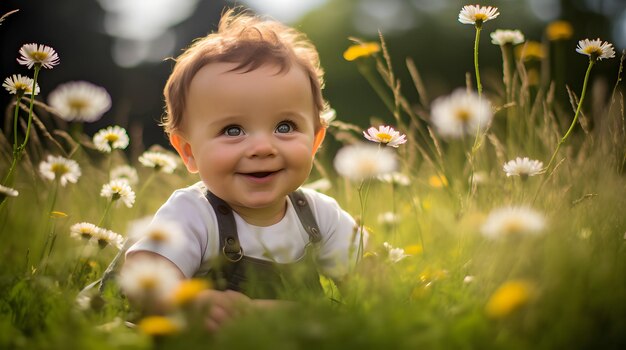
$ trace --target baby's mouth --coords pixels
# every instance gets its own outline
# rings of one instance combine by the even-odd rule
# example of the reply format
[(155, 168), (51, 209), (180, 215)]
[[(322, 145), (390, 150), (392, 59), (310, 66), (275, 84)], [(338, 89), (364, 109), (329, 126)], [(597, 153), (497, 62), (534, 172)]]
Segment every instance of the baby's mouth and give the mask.
[(278, 171), (266, 171), (262, 172), (256, 172), (246, 173), (242, 173), (243, 175), (250, 176), (255, 178), (259, 178), (259, 179), (267, 177), (276, 173)]

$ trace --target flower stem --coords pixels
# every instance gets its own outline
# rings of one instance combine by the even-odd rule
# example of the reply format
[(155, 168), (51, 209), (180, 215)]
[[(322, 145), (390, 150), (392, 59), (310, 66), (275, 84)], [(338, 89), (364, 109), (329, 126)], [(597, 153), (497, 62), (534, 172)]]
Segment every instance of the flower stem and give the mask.
[(381, 85), (378, 80), (377, 80), (372, 76), (370, 67), (368, 67), (366, 62), (362, 62), (358, 61), (357, 63), (357, 67), (360, 73), (362, 74), (379, 97), (384, 103), (391, 113), (395, 115), (396, 110), (395, 105), (391, 100)]
[(482, 94), (482, 87), (480, 77), (478, 59), (478, 51), (480, 35), (481, 27), (477, 25), (476, 26), (476, 32), (474, 50), (474, 62), (476, 78), (477, 87), (479, 98)]
[(33, 110), (36, 87), (38, 75), (41, 68), (41, 64), (36, 64), (34, 67), (34, 71), (33, 84), (31, 96), (30, 100), (28, 120), (27, 127), (25, 135), (25, 139), (20, 147), (19, 152), (21, 153), (27, 144), (30, 132), (32, 121)]
[(103, 223), (104, 223), (107, 216), (109, 212), (113, 202), (113, 200), (110, 200), (108, 201), (103, 214), (97, 225), (98, 227), (102, 227)]
[(587, 85), (591, 70), (595, 62), (593, 58), (589, 60), (589, 65), (586, 72), (584, 79), (583, 86), (580, 98), (575, 115), (569, 128), (565, 134), (560, 140), (546, 168), (546, 173), (547, 173), (554, 161), (562, 144), (565, 142), (571, 133), (575, 126), (585, 97)]

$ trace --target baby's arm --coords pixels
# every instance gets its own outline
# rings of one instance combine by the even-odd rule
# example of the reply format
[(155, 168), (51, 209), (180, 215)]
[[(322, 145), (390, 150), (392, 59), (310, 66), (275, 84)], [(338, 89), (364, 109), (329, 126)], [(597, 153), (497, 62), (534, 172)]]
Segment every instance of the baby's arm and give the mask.
[[(222, 291), (209, 289), (200, 293), (197, 297), (197, 307), (207, 309), (207, 314), (204, 321), (206, 328), (210, 331), (216, 331), (226, 323), (240, 315), (252, 306), (267, 307), (272, 304), (272, 301), (260, 300), (253, 301), (244, 294), (232, 290)], [(138, 251), (130, 253), (127, 257), (123, 268), (137, 261), (153, 260), (155, 264), (162, 264), (171, 265), (178, 273), (179, 280), (182, 281), (185, 277), (178, 267), (169, 260), (156, 253), (148, 251)], [(156, 310), (163, 313), (169, 311), (166, 305), (157, 305)], [(137, 301), (130, 300), (131, 303), (137, 304)]]

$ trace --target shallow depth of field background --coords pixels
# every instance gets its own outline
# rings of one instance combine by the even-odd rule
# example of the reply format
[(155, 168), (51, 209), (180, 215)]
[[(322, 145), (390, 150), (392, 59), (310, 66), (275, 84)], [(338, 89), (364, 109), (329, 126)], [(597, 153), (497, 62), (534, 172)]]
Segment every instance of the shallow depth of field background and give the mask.
[[(399, 94), (418, 117), (428, 119), (430, 102), (459, 88), (475, 89), (473, 55), (475, 29), (456, 20), (465, 2), (425, 0), (359, 0), (255, 1), (240, 2), (304, 30), (319, 50), (326, 73), (325, 96), (337, 113), (310, 180), (327, 179), (333, 187), (325, 190), (372, 232), (362, 263), (339, 296), (330, 284), (325, 285), (334, 302), (303, 298), (301, 307), (247, 315), (218, 334), (207, 334), (194, 326), (188, 309), (169, 316), (174, 320), (186, 319), (186, 328), (160, 323), (143, 332), (124, 321), (139, 321), (135, 312), (113, 287), (107, 290), (103, 299), (92, 298), (89, 305), (76, 306), (75, 297), (82, 287), (99, 277), (116, 253), (114, 246), (94, 250), (69, 236), (69, 226), (82, 221), (96, 223), (107, 210), (107, 228), (126, 236), (131, 222), (151, 215), (175, 189), (198, 181), (181, 166), (171, 175), (140, 166), (137, 158), (147, 149), (172, 150), (158, 124), (163, 108), (162, 89), (176, 55), (193, 39), (214, 29), (223, 8), (234, 2), (193, 0), (139, 0), (37, 1), (2, 1), (0, 13), (20, 8), (0, 25), (0, 77), (31, 73), (15, 61), (23, 43), (49, 44), (59, 54), (61, 64), (40, 74), (41, 102), (58, 83), (83, 79), (106, 88), (112, 98), (112, 107), (101, 120), (68, 131), (83, 142), (59, 141), (82, 167), (79, 182), (54, 190), (54, 183), (39, 177), (36, 164), (46, 154), (57, 150), (42, 136), (16, 170), (15, 188), (21, 193), (0, 207), (0, 348), (35, 349), (147, 349), (151, 348), (366, 349), (530, 349), (618, 349), (626, 347), (626, 173), (622, 51), (626, 46), (626, 2), (615, 0), (496, 0), (479, 4), (497, 6), (501, 16), (483, 25), (478, 56), (485, 98), (490, 99), (496, 111), (489, 133), (456, 141), (418, 133), (416, 120), (403, 111), (398, 120), (357, 68), (363, 62), (373, 67), (377, 60), (401, 82)], [(382, 181), (352, 182), (337, 175), (332, 164), (338, 149), (355, 141), (363, 141), (362, 130), (385, 123), (408, 135), (409, 142), (394, 150), (409, 183), (396, 185)], [(572, 122), (589, 58), (574, 51), (579, 39), (603, 39), (615, 45), (616, 57), (597, 62), (593, 68), (579, 123), (561, 149), (549, 173), (523, 178), (505, 175), (502, 164), (517, 157), (530, 157), (547, 165), (558, 141)], [(490, 42), (489, 33), (497, 29), (520, 29), (528, 40), (542, 42), (550, 49), (542, 60), (519, 64), (520, 73), (538, 69), (539, 75), (516, 77), (517, 93), (508, 104), (503, 95), (501, 49)], [(540, 233), (488, 239), (481, 232), (492, 210), (517, 204), (530, 207), (546, 219)], [(130, 164), (138, 170), (137, 198), (134, 207), (111, 206), (99, 194), (111, 165)], [(118, 124), (128, 131), (131, 141), (127, 150), (104, 154), (90, 146), (90, 137), (101, 128)], [(341, 55), (353, 43), (349, 37), (378, 42), (380, 29), (390, 58), (387, 62), (382, 54), (348, 63)], [(575, 30), (572, 37), (557, 44), (547, 41), (545, 27), (557, 19), (569, 21)], [(417, 89), (407, 67), (407, 58), (412, 59), (425, 84)], [(4, 118), (12, 118), (11, 95), (2, 91), (0, 98)], [(6, 143), (0, 161), (2, 176), (11, 162), (10, 143)], [(394, 259), (386, 244), (405, 251), (404, 259)], [(425, 160), (424, 144), (429, 144), (433, 162)], [(374, 68), (371, 75), (384, 86), (384, 80)], [(53, 250), (47, 240), (51, 231), (56, 236)], [(558, 85), (553, 83), (556, 72), (564, 73)], [(45, 125), (66, 128), (50, 119)]]

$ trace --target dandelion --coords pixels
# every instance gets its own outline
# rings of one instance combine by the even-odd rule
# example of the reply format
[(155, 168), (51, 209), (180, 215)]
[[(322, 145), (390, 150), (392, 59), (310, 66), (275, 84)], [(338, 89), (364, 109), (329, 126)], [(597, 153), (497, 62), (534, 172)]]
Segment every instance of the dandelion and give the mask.
[(128, 208), (132, 207), (135, 201), (135, 194), (130, 186), (127, 181), (118, 179), (114, 179), (109, 182), (102, 187), (100, 195), (112, 201), (121, 200)]
[(51, 92), (49, 96), (49, 105), (56, 110), (61, 118), (67, 121), (88, 122), (93, 122), (101, 118), (111, 107), (111, 98), (106, 89), (85, 81), (74, 81), (60, 85)]
[(458, 21), (464, 24), (473, 24), (478, 27), (482, 26), (482, 23), (494, 19), (499, 15), (498, 8), (490, 6), (467, 5), (462, 8), (459, 14)]
[(129, 185), (134, 185), (138, 183), (139, 179), (138, 174), (136, 169), (130, 165), (124, 164), (125, 165), (120, 165), (114, 168), (110, 172), (110, 179), (115, 179), (128, 181)]
[(420, 244), (413, 244), (406, 246), (404, 249), (406, 254), (410, 255), (414, 255), (421, 254), (423, 251), (423, 246)]
[(542, 214), (528, 207), (518, 207), (512, 206), (495, 209), (491, 211), (485, 221), (481, 229), (483, 235), (489, 238), (496, 239), (501, 237), (512, 236), (527, 234), (538, 234), (542, 232), (545, 226), (545, 218)]
[(311, 189), (318, 191), (325, 191), (329, 190), (332, 186), (332, 184), (329, 180), (325, 178), (321, 178), (321, 179), (305, 184), (301, 187), (303, 187)]
[(525, 40), (524, 36), (520, 30), (506, 30), (498, 29), (490, 34), (491, 39), (493, 44), (502, 46), (505, 45), (516, 45), (521, 43)]
[(381, 181), (386, 183), (390, 183), (394, 185), (406, 186), (410, 186), (411, 182), (410, 178), (406, 175), (402, 173), (398, 172), (394, 172), (390, 173), (384, 174), (378, 176), (377, 178)]
[(352, 180), (361, 180), (392, 172), (397, 168), (397, 162), (394, 153), (387, 148), (381, 148), (371, 145), (361, 143), (359, 144), (349, 145), (342, 148), (338, 151), (334, 159), (334, 166), (340, 175), (344, 176)]
[(519, 309), (528, 303), (534, 294), (536, 289), (534, 283), (528, 280), (510, 280), (501, 285), (490, 297), (485, 307), (485, 311), (488, 316), (494, 318), (502, 318), (511, 314)]
[(171, 262), (160, 259), (140, 258), (138, 257), (127, 262), (122, 269), (118, 277), (119, 284), (122, 290), (127, 296), (133, 300), (148, 302), (166, 303), (171, 301), (171, 297), (179, 282), (180, 272)]
[(106, 153), (110, 153), (114, 149), (124, 149), (128, 146), (129, 142), (129, 138), (127, 133), (125, 129), (119, 126), (111, 126), (100, 130), (95, 134), (93, 138), (93, 142), (96, 148), (102, 152)]
[(35, 85), (35, 95), (39, 95), (40, 91), (39, 85), (34, 83), (34, 80), (28, 77), (17, 74), (6, 78), (2, 85), (10, 94), (14, 94), (20, 97), (24, 95), (31, 95), (33, 85)]
[(206, 279), (192, 278), (193, 279), (184, 280), (178, 285), (174, 291), (172, 298), (175, 305), (186, 305), (193, 301), (201, 292), (210, 288), (210, 284)]
[(101, 228), (95, 232), (91, 239), (93, 242), (97, 243), (100, 249), (104, 249), (108, 245), (114, 246), (118, 250), (122, 248), (124, 242), (124, 238), (120, 235), (108, 229)]
[(383, 246), (387, 252), (387, 257), (390, 262), (395, 263), (396, 263), (405, 258), (409, 256), (410, 255), (405, 254), (405, 253), (404, 249), (394, 247), (387, 242), (383, 242)]
[(16, 190), (10, 187), (0, 185), (0, 198), (3, 199), (7, 197), (17, 197), (19, 194), (20, 193)]
[(389, 126), (381, 126), (377, 129), (374, 127), (370, 127), (367, 132), (363, 131), (363, 134), (365, 138), (373, 142), (384, 144), (384, 145), (396, 148), (400, 145), (406, 143), (406, 135), (400, 133)]
[(467, 92), (463, 89), (457, 89), (449, 96), (440, 97), (433, 102), (431, 109), (432, 121), (439, 134), (448, 137), (458, 138), (466, 134), (475, 134), (478, 129), (485, 128), (491, 122), (493, 115), (490, 102), (481, 98), (474, 92)]
[(343, 54), (344, 59), (348, 61), (353, 61), (359, 58), (369, 57), (376, 53), (380, 51), (380, 45), (375, 42), (368, 42), (366, 43), (360, 43), (350, 46)]
[(541, 173), (543, 167), (543, 163), (537, 160), (531, 160), (527, 157), (522, 158), (518, 156), (515, 160), (511, 160), (503, 165), (503, 169), (506, 173), (507, 177), (514, 176), (519, 176), (523, 180), (527, 179), (529, 176), (533, 176)]
[(602, 60), (602, 59), (613, 58), (615, 57), (615, 52), (612, 44), (607, 42), (603, 42), (600, 38), (593, 40), (585, 39), (579, 41), (576, 51), (579, 53), (589, 56), (591, 61)]
[(604, 42), (600, 38), (593, 40), (585, 39), (579, 41), (576, 51), (582, 54), (589, 56), (589, 64), (584, 78), (582, 90), (575, 115), (569, 128), (562, 138), (560, 139), (554, 152), (546, 168), (546, 170), (550, 169), (562, 144), (565, 142), (575, 127), (585, 96), (591, 70), (595, 62), (603, 59), (615, 57), (615, 52), (612, 43)]
[(70, 237), (80, 240), (91, 240), (97, 233), (100, 229), (99, 227), (93, 224), (86, 222), (82, 222), (74, 224), (70, 227)]
[(571, 24), (566, 21), (561, 20), (555, 21), (550, 23), (546, 28), (546, 34), (547, 38), (551, 41), (566, 40), (571, 38), (573, 34), (573, 28)]
[(63, 187), (69, 182), (76, 183), (81, 174), (80, 168), (77, 162), (71, 159), (68, 159), (61, 156), (56, 156), (48, 155), (47, 160), (43, 161), (39, 164), (39, 173), (45, 178), (51, 181), (58, 180)]
[(29, 70), (34, 66), (39, 66), (44, 68), (51, 69), (59, 63), (59, 59), (58, 55), (53, 48), (45, 45), (39, 45), (34, 43), (32, 44), (26, 44), (21, 47), (19, 51), (21, 57), (17, 59), (18, 63), (27, 66)]
[(144, 333), (150, 336), (155, 337), (161, 337), (175, 334), (179, 332), (181, 328), (179, 324), (170, 317), (155, 315), (151, 315), (141, 319), (138, 324), (138, 328)]
[(139, 162), (146, 167), (150, 168), (154, 168), (156, 172), (160, 171), (166, 173), (173, 173), (177, 166), (177, 162), (176, 158), (168, 154), (162, 152), (154, 151), (146, 151), (138, 158)]
[(478, 52), (480, 33), (483, 23), (496, 18), (499, 14), (497, 7), (473, 5), (466, 5), (461, 10), (458, 17), (459, 22), (466, 24), (474, 24), (476, 31), (474, 49), (474, 61), (477, 89), (479, 97), (482, 95), (482, 87), (480, 77), (478, 59)]

